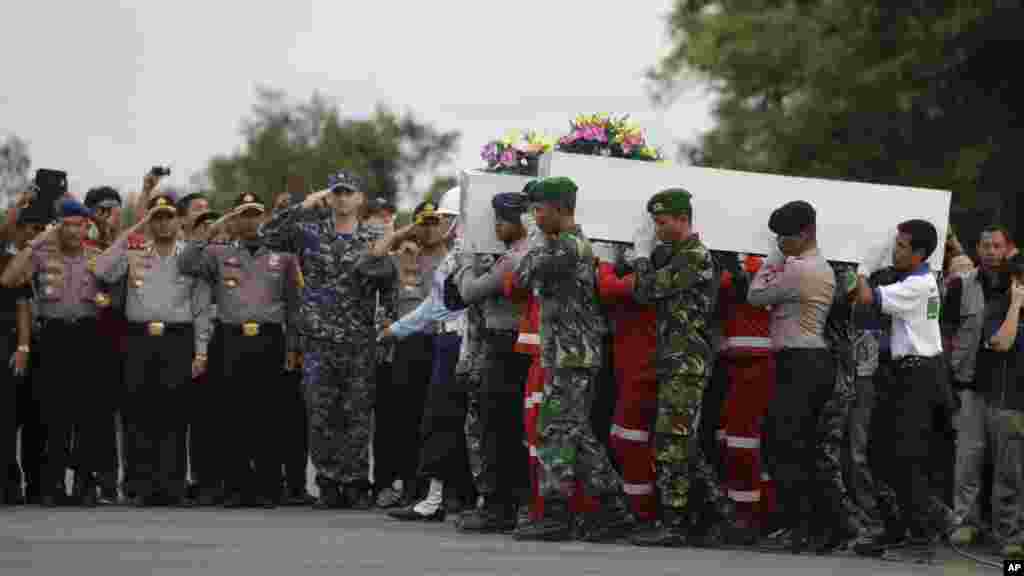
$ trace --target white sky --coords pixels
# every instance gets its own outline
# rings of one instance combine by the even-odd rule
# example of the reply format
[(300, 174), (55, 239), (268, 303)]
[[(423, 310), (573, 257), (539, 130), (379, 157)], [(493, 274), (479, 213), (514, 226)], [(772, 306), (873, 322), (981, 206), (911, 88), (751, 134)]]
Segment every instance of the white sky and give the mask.
[(655, 111), (646, 95), (641, 75), (668, 47), (663, 23), (673, 0), (598, 2), (582, 0), (522, 0), (507, 4), (471, 0), (397, 1), (301, 0), (257, 3), (234, 0), (71, 1), (35, 0), (4, 7), (4, 58), (0, 68), (0, 135), (12, 131), (28, 141), (33, 170), (44, 167), (68, 170), (71, 190), (80, 194), (93, 185), (112, 184), (124, 193), (134, 191), (151, 165), (166, 163), (173, 167), (172, 183), (183, 185), (215, 154), (228, 153), (240, 146), (239, 123), (254, 103), (254, 87), (260, 83), (285, 90), (292, 98), (306, 100), (316, 89), (337, 100), (346, 114), (362, 117), (380, 100), (400, 111), (409, 110), (440, 128), (460, 130), (463, 135), (456, 168), (480, 168), (479, 149), (512, 128), (535, 129), (560, 137), (576, 113), (631, 114), (647, 130), (649, 141), (674, 155), (676, 140), (691, 140), (711, 126), (708, 98), (697, 92), (686, 95), (668, 111)]

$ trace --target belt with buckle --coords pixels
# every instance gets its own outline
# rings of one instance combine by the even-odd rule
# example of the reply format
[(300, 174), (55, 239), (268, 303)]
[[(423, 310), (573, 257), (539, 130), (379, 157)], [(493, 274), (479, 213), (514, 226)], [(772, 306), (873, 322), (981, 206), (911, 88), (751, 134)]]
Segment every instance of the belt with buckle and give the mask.
[(243, 335), (249, 337), (258, 336), (260, 332), (260, 324), (255, 322), (246, 322), (241, 325)]
[(163, 322), (155, 321), (146, 324), (146, 328), (147, 332), (150, 336), (162, 336), (165, 331), (165, 325)]

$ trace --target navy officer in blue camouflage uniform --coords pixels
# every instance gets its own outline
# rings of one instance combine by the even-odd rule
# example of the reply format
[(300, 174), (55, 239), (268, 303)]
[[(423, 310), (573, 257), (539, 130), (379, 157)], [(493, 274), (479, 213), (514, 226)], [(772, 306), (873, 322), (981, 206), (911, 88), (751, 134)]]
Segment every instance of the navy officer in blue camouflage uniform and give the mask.
[(297, 253), (300, 258), (304, 285), (301, 296), (299, 330), (305, 341), (303, 384), (309, 403), (310, 450), (320, 493), (317, 506), (321, 508), (361, 507), (367, 503), (368, 489), (370, 420), (375, 398), (375, 371), (376, 337), (374, 320), (378, 292), (391, 286), (391, 278), (375, 279), (370, 250), (384, 231), (360, 223), (359, 215), (366, 198), (362, 181), (350, 173), (340, 172), (329, 178), (327, 189), (309, 195), (302, 203), (276, 213), (259, 228), (264, 245), (270, 251)]

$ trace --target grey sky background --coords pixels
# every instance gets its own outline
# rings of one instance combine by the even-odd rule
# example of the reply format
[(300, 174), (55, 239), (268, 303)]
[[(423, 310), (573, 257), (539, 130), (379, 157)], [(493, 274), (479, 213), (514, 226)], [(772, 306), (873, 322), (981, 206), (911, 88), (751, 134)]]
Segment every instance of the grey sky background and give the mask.
[(33, 168), (67, 169), (72, 192), (81, 195), (90, 187), (109, 183), (130, 194), (139, 187), (143, 173), (153, 164), (166, 163), (173, 167), (172, 184), (185, 185), (213, 154), (230, 152), (240, 147), (239, 124), (254, 102), (254, 88), (258, 83), (285, 90), (292, 98), (306, 100), (316, 89), (338, 101), (345, 115), (367, 116), (379, 100), (399, 111), (409, 110), (440, 128), (461, 130), (463, 139), (457, 161), (448, 171), (482, 166), (478, 151), (486, 142), (514, 128), (537, 129), (557, 138), (577, 113), (631, 114), (646, 130), (651, 143), (673, 154), (676, 140), (691, 140), (711, 126), (708, 97), (698, 90), (687, 94), (668, 110), (656, 111), (646, 96), (642, 74), (669, 47), (664, 22), (673, 0), (640, 0), (602, 3), (583, 0), (522, 0), (508, 4), (467, 0), (380, 0), (365, 2), (318, 0), (255, 3), (232, 0), (124, 1), (102, 0), (72, 1), (35, 0), (6, 7), (3, 40), (6, 55), (0, 75), (0, 135), (10, 131), (28, 140)]

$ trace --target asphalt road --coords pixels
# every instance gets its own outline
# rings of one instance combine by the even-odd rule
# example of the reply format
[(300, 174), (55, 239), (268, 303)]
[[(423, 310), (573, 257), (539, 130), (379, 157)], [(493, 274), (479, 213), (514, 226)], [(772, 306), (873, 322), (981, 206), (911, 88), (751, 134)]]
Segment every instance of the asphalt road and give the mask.
[(402, 576), (407, 575), (529, 575), (560, 576), (589, 575), (642, 576), (650, 574), (819, 576), (823, 575), (998, 574), (999, 570), (984, 569), (944, 553), (945, 561), (935, 566), (909, 566), (859, 558), (776, 555), (748, 551), (644, 549), (612, 545), (519, 543), (507, 536), (458, 535), (451, 524), (403, 524), (378, 513), (341, 512), (283, 508), (275, 510), (163, 509), (137, 509), (118, 506), (91, 510), (23, 508), (0, 509), (0, 575), (100, 575), (104, 576), (202, 574), (258, 576), (262, 575), (287, 576), (313, 574)]

